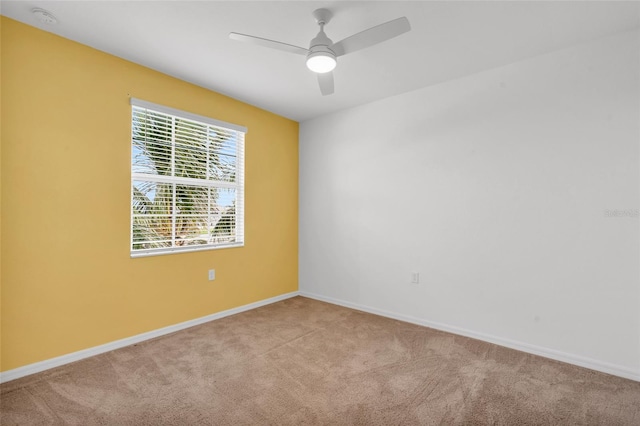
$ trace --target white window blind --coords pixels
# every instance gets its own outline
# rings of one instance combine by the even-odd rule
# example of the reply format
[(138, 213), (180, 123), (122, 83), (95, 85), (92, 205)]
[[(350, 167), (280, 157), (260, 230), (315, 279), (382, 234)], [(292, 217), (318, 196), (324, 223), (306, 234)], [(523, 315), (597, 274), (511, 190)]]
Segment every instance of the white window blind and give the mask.
[(132, 151), (131, 172), (131, 257), (216, 248), (242, 246), (244, 242), (244, 138), (246, 128), (132, 98), (131, 147)]

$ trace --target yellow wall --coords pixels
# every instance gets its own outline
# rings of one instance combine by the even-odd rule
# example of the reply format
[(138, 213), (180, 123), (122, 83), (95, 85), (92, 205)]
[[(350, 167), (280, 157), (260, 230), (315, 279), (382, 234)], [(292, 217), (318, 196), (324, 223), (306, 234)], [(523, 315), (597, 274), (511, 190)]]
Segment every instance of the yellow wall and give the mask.
[[(1, 37), (1, 151), (1, 238), (1, 327), (2, 347), (1, 372), (11, 369), (293, 291), (297, 291), (298, 124), (293, 121), (62, 38), (2, 17)], [(130, 96), (248, 127), (246, 142), (245, 247), (133, 259), (129, 256), (130, 198)], [(207, 269), (216, 268), (216, 281), (207, 281)]]

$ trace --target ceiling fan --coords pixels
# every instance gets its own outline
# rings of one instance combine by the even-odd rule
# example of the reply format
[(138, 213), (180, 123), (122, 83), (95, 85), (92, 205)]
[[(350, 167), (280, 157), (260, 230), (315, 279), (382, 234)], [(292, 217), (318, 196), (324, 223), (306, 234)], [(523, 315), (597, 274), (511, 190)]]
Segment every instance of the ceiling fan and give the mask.
[(363, 49), (390, 39), (406, 32), (411, 29), (408, 19), (404, 16), (373, 27), (334, 43), (325, 35), (324, 26), (329, 23), (333, 15), (328, 9), (317, 9), (312, 13), (320, 29), (318, 34), (310, 43), (310, 48), (306, 48), (259, 37), (232, 32), (228, 34), (230, 38), (236, 40), (272, 48), (296, 54), (307, 56), (306, 64), (309, 69), (317, 73), (321, 94), (326, 95), (334, 94), (334, 82), (332, 70), (337, 66), (337, 57)]

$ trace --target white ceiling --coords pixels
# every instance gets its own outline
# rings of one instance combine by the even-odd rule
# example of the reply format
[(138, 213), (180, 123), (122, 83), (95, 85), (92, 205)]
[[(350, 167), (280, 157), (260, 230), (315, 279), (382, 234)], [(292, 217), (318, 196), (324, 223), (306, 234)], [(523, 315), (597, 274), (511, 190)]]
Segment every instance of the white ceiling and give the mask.
[[(294, 1), (54, 1), (36, 0), (12, 1), (2, 0), (0, 7), (3, 15), (254, 105), (295, 120), (302, 121), (335, 111), (514, 62), (607, 35), (640, 27), (640, 2), (596, 2), (452, 1)], [(319, 92), (315, 75), (305, 67), (304, 57), (230, 40), (227, 34), (232, 31), (254, 35), (306, 47), (319, 30), (310, 12), (321, 7), (329, 8), (335, 16), (325, 29), (328, 36), (336, 41), (373, 26), (404, 15), (411, 23), (412, 31), (373, 47), (341, 57), (335, 72), (335, 94), (324, 97)], [(58, 19), (54, 26), (40, 23), (30, 11), (35, 7), (46, 9)]]

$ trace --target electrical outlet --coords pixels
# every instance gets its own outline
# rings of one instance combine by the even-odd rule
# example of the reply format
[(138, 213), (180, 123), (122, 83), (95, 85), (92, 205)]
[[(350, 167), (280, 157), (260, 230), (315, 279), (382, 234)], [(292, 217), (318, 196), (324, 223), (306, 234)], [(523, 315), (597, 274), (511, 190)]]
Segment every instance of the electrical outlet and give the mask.
[(419, 273), (417, 272), (412, 272), (411, 275), (411, 283), (414, 284), (418, 284), (419, 282)]
[(215, 280), (215, 269), (212, 269), (208, 271), (208, 280), (211, 281)]

